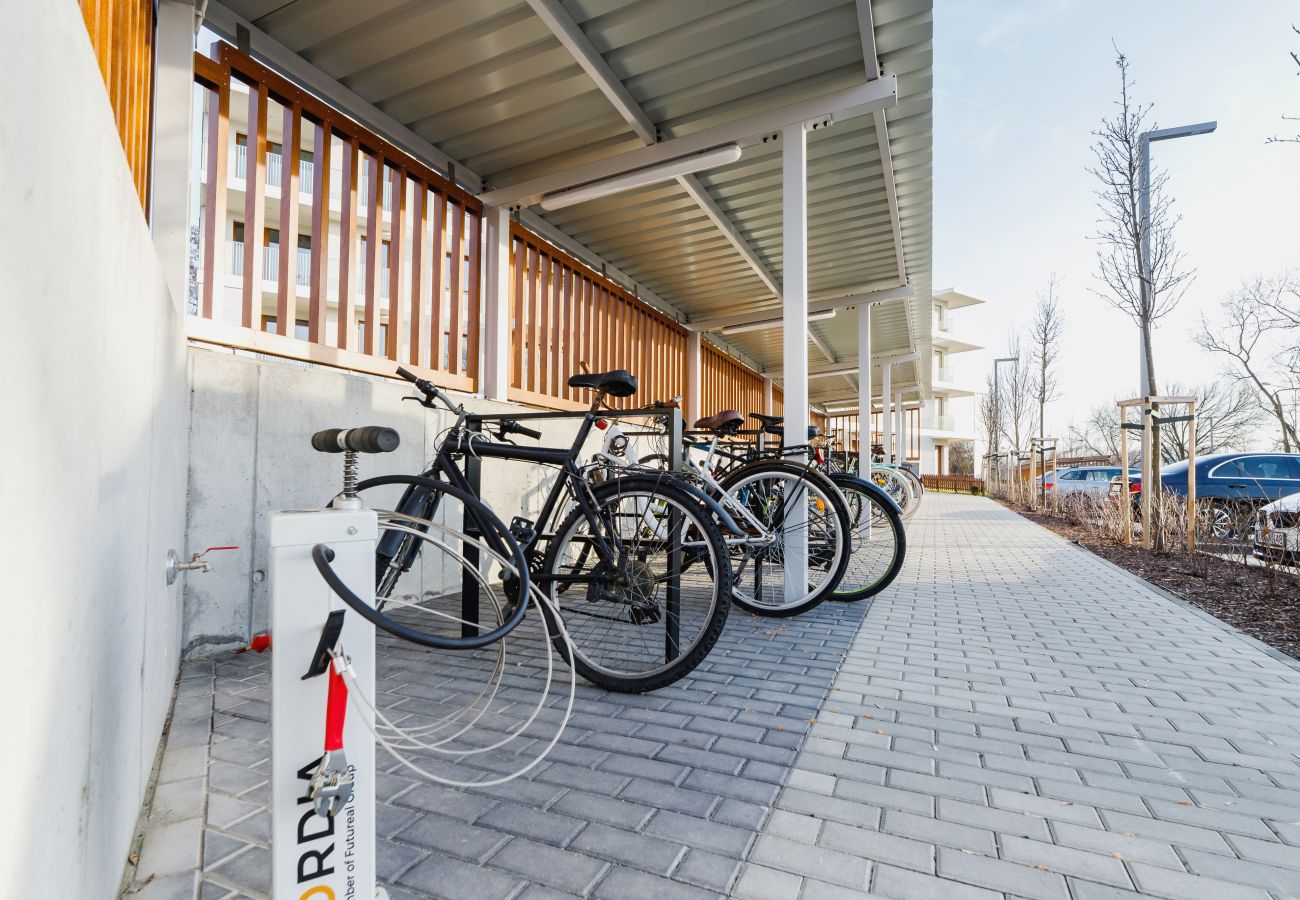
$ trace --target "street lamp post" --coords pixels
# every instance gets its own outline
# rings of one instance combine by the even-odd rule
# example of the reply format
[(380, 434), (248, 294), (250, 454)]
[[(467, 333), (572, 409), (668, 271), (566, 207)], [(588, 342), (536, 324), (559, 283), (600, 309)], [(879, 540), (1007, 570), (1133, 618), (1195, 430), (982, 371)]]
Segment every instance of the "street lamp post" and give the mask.
[(993, 464), (1000, 469), (1001, 465), (998, 453), (999, 449), (999, 439), (1001, 427), (1001, 398), (999, 386), (998, 366), (1003, 363), (1018, 362), (1019, 356), (999, 358), (994, 360), (993, 369), (994, 409), (994, 421), (992, 454)]
[(1147, 353), (1147, 332), (1150, 327), (1149, 313), (1154, 300), (1151, 296), (1153, 274), (1149, 231), (1150, 225), (1150, 144), (1154, 142), (1211, 133), (1217, 129), (1217, 122), (1212, 121), (1190, 125), (1152, 130), (1140, 134), (1139, 204), (1141, 255), (1140, 297), (1142, 308), (1147, 317), (1139, 336), (1140, 346), (1140, 397), (1150, 397), (1153, 389), (1148, 376)]

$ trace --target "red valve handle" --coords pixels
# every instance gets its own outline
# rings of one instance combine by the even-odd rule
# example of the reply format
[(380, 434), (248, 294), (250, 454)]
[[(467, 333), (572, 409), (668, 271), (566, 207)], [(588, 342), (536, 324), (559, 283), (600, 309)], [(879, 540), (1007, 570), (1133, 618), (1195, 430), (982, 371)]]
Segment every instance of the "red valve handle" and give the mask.
[(214, 551), (218, 551), (237, 550), (241, 548), (237, 545), (233, 545), (229, 546), (216, 546), (210, 547), (203, 551), (204, 554)]
[(348, 693), (345, 680), (332, 663), (328, 669), (328, 687), (324, 752), (337, 751), (343, 749), (343, 735)]

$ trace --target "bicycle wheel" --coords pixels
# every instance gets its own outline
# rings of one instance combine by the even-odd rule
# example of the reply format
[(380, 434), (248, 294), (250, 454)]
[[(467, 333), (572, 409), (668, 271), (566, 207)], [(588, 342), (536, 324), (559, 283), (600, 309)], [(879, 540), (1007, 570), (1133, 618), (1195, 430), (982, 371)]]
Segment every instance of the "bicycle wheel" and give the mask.
[[(374, 609), (381, 614), (389, 602), (403, 597), (402, 606), (420, 606), (446, 620), (447, 636), (461, 632), (461, 596), (465, 572), (487, 571), (485, 564), (511, 558), (511, 569), (524, 574), (520, 577), (503, 566), (498, 569), (503, 578), (489, 591), (479, 576), (481, 600), (489, 601), (492, 589), (504, 594), (504, 621), (518, 623), (528, 607), (528, 573), (523, 552), (502, 520), (483, 502), (451, 484), (424, 476), (384, 475), (362, 481), (356, 488), (380, 514), (380, 536), (374, 554)], [(395, 486), (404, 490), (390, 513), (377, 498)], [(472, 559), (455, 557), (457, 543)], [(455, 641), (482, 641), (476, 637), (449, 637)], [(438, 553), (425, 553), (432, 545)]]
[(873, 465), (870, 471), (868, 480), (887, 494), (896, 505), (903, 520), (909, 519), (916, 512), (916, 505), (911, 487), (907, 480), (892, 467), (883, 465)]
[(849, 560), (845, 573), (832, 595), (832, 599), (842, 601), (856, 601), (875, 595), (892, 583), (900, 571), (906, 556), (906, 533), (900, 516), (891, 499), (871, 483), (847, 474), (830, 476), (843, 495), (849, 510), (851, 538)]
[[(449, 484), (426, 477), (393, 475), (367, 479), (356, 486), (359, 493), (389, 486), (406, 486), (398, 511), (378, 510), (380, 538), (377, 545), (399, 547), (394, 556), (386, 557), (377, 549), (377, 584), (374, 606), (349, 591), (328, 572), (329, 552), (315, 561), (323, 577), (347, 604), (377, 627), (414, 644), (435, 649), (474, 650), (498, 641), (517, 626), (526, 613), (529, 578), (525, 555), (504, 524), (487, 505)], [(491, 619), (481, 627), (463, 620), (462, 588), (466, 573), (475, 582), (491, 613)], [(506, 574), (504, 582), (490, 583), (486, 574), (493, 569)], [(422, 498), (418, 510), (411, 500), (414, 495)], [(396, 612), (384, 611), (390, 602), (396, 606)]]
[[(670, 685), (694, 669), (718, 641), (727, 617), (731, 580), (722, 533), (701, 503), (667, 477), (627, 475), (592, 487), (598, 521), (591, 521), (581, 507), (571, 510), (549, 542), (541, 571), (534, 575), (537, 586), (551, 597), (567, 627), (573, 650), (557, 642), (557, 647), (579, 674), (599, 687), (618, 692), (639, 693)], [(597, 549), (603, 542), (610, 552), (606, 556)]]
[(920, 476), (907, 467), (899, 467), (897, 470), (907, 479), (918, 504), (924, 497), (925, 490), (923, 482)]
[[(730, 544), (734, 570), (733, 601), (746, 610), (759, 615), (779, 617), (792, 616), (815, 607), (830, 595), (842, 577), (849, 557), (849, 512), (842, 495), (824, 474), (796, 463), (773, 460), (745, 465), (720, 481), (727, 494), (742, 505), (761, 526), (770, 541), (760, 544), (761, 533), (751, 542)], [(806, 582), (804, 591), (786, 591), (789, 544), (797, 533), (806, 541)]]

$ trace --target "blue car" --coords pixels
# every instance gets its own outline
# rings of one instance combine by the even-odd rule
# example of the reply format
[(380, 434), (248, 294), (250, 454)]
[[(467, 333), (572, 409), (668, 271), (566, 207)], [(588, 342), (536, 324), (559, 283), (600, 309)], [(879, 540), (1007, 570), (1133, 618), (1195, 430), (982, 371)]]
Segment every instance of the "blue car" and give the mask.
[[(1255, 508), (1280, 498), (1300, 491), (1300, 453), (1228, 452), (1198, 457), (1195, 466), (1195, 484), (1198, 501), (1204, 500), (1210, 509), (1212, 530), (1215, 536), (1228, 537), (1240, 532), (1243, 524), (1249, 522)], [(1161, 479), (1165, 491), (1186, 497), (1188, 486), (1188, 465), (1186, 460), (1162, 466)], [(1140, 496), (1141, 483), (1139, 478), (1131, 487), (1135, 503)]]

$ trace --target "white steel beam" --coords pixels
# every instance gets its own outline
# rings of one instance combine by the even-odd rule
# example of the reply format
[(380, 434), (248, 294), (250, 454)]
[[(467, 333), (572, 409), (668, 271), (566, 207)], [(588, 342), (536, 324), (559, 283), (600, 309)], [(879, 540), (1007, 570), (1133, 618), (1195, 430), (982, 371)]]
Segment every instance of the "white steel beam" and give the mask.
[[(910, 283), (885, 289), (859, 292), (848, 295), (808, 302), (808, 314), (814, 315), (862, 305), (909, 299), (915, 296), (915, 286)], [(692, 331), (710, 332), (733, 326), (780, 327), (783, 320), (782, 310), (773, 309), (689, 322), (685, 326)]]
[[(790, 443), (803, 443), (808, 423), (808, 365), (807, 142), (802, 120), (794, 120), (798, 123), (784, 129), (782, 135), (783, 261), (783, 365), (787, 375), (784, 386), (784, 427)], [(795, 496), (786, 517), (784, 590), (787, 601), (794, 601), (807, 593), (807, 504)]]
[(671, 161), (729, 144), (748, 146), (787, 127), (811, 121), (830, 122), (869, 114), (879, 109), (895, 105), (897, 101), (897, 82), (895, 76), (887, 75), (875, 80), (690, 133), (684, 136), (598, 160), (481, 194), (479, 200), (488, 205), (534, 204), (545, 194), (560, 191)]
[[(870, 434), (870, 420), (872, 391), (871, 386), (872, 367), (871, 362), (871, 304), (865, 304), (858, 307), (858, 366), (857, 370), (859, 459), (858, 472), (865, 478), (870, 469), (871, 459)], [(868, 530), (872, 518), (869, 514), (866, 518)]]
[(814, 326), (808, 324), (808, 334), (809, 340), (823, 355), (829, 363), (837, 363), (838, 359), (830, 348), (823, 337)]
[(509, 210), (502, 207), (485, 209), (484, 272), (484, 319), (482, 331), (483, 351), (483, 394), (488, 399), (506, 401), (509, 384), (509, 361), (511, 341), (509, 304), (510, 290), (510, 256), (511, 246)]
[(893, 427), (892, 408), (893, 395), (892, 388), (892, 364), (884, 366), (882, 370), (882, 385), (881, 389), (882, 405), (882, 444), (886, 457), (885, 462), (889, 461), (888, 457), (891, 452)]
[[(907, 276), (901, 229), (901, 220), (886, 118), (882, 108), (872, 113), (891, 225), (899, 283), (906, 281)], [(881, 77), (881, 72), (875, 39), (872, 0), (856, 0), (857, 10), (866, 75), (869, 83)]]
[(685, 416), (687, 425), (690, 426), (702, 416), (702, 395), (701, 390), (702, 358), (701, 334), (690, 332), (687, 336), (686, 353), (686, 381)]

